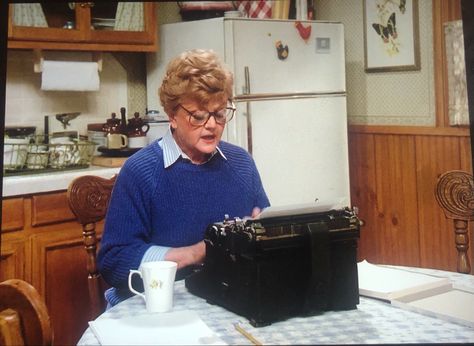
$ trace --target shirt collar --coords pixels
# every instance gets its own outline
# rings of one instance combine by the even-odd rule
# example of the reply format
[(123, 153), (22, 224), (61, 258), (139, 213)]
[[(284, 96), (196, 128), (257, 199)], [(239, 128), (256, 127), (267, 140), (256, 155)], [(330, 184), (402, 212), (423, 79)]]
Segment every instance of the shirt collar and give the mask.
[[(190, 160), (188, 156), (181, 149), (176, 142), (172, 134), (170, 125), (167, 131), (164, 136), (160, 139), (158, 143), (163, 150), (164, 164), (164, 168), (168, 167), (175, 163), (180, 157)], [(216, 147), (216, 150), (212, 154), (207, 162), (217, 153), (219, 153), (223, 159), (227, 160), (227, 159), (219, 147)]]

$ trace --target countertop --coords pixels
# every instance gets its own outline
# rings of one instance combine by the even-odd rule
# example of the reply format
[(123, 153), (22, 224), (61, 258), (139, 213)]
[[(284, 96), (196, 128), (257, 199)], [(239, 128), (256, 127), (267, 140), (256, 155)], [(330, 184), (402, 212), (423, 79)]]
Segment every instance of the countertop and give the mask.
[(77, 177), (85, 175), (94, 175), (106, 178), (109, 178), (118, 173), (121, 167), (110, 168), (97, 166), (91, 166), (88, 168), (66, 171), (52, 172), (28, 175), (24, 175), (3, 177), (3, 197), (7, 197), (54, 191), (62, 190), (66, 190), (70, 182)]

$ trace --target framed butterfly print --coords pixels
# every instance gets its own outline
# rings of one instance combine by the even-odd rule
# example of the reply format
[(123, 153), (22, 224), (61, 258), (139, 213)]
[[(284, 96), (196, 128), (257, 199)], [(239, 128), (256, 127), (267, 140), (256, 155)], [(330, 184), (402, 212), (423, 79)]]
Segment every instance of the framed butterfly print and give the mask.
[(420, 70), (420, 65), (418, 9), (418, 0), (364, 0), (364, 35), (365, 57), (365, 72), (401, 71)]

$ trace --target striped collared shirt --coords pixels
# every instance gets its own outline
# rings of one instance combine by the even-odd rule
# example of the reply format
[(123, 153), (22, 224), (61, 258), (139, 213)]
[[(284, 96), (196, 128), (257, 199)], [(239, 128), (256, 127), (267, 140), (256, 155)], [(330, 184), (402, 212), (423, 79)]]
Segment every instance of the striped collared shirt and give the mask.
[[(170, 126), (168, 130), (165, 134), (162, 139), (160, 139), (158, 143), (163, 151), (164, 167), (167, 168), (177, 161), (181, 157), (190, 160), (189, 156), (185, 154), (176, 142), (172, 134)], [(218, 152), (226, 161), (227, 159), (221, 150), (217, 146), (216, 149), (209, 158), (206, 162), (210, 160)]]

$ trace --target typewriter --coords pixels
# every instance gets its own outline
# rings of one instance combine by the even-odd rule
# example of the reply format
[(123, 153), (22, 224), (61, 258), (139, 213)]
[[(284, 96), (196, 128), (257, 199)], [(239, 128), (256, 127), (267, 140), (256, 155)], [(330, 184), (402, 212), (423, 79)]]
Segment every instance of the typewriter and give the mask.
[(253, 326), (260, 327), (292, 317), (319, 314), (329, 310), (354, 310), (359, 302), (357, 265), (357, 241), (359, 237), (360, 223), (354, 210), (349, 208), (342, 208), (320, 212), (304, 212), (246, 220), (225, 217), (224, 221), (209, 225), (205, 233), (206, 257), (202, 266), (185, 279), (185, 285), (191, 293), (205, 299), (209, 303), (218, 305), (247, 318)]

